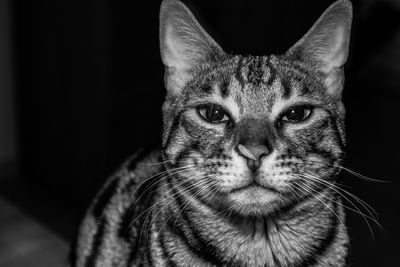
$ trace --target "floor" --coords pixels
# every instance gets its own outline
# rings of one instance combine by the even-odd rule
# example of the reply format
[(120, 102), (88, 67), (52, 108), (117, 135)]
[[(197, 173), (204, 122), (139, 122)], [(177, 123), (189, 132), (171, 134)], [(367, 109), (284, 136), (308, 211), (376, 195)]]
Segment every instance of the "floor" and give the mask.
[(53, 266), (51, 267), (65, 266), (68, 249), (68, 243), (50, 230), (42, 225), (10, 203), (2, 198), (0, 198), (0, 266), (5, 267), (22, 267), (26, 266), (33, 267), (38, 267)]
[(19, 178), (18, 175), (2, 172), (0, 167), (0, 267), (53, 267), (66, 266), (67, 258), (69, 250), (69, 244), (75, 234), (81, 217), (85, 209), (85, 205), (80, 206), (76, 203), (69, 201), (67, 196), (60, 195), (59, 191), (44, 186), (37, 183), (33, 184)]

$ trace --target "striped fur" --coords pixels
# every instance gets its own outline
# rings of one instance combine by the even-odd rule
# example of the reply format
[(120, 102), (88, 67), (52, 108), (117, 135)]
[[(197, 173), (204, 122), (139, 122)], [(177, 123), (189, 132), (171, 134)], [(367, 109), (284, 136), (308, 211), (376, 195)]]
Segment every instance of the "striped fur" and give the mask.
[[(257, 56), (227, 55), (204, 31), (187, 8), (178, 0), (165, 0), (161, 6), (160, 33), (162, 60), (166, 67), (166, 80), (167, 96), (163, 106), (164, 124), (162, 148), (149, 154), (145, 151), (130, 159), (108, 182), (96, 198), (83, 221), (75, 247), (71, 251), (70, 267), (109, 266), (345, 266), (348, 241), (345, 225), (345, 216), (340, 197), (334, 189), (345, 147), (344, 120), (344, 107), (341, 101), (343, 82), (342, 66), (346, 62), (351, 18), (351, 4), (345, 0), (334, 3), (303, 38), (283, 55)], [(202, 117), (198, 107), (211, 103), (224, 108), (229, 120), (222, 123), (211, 123)], [(242, 152), (238, 144), (247, 144), (268, 146), (268, 153), (262, 155), (256, 168)], [(305, 121), (289, 123), (282, 118), (289, 108), (302, 105), (311, 111)]]

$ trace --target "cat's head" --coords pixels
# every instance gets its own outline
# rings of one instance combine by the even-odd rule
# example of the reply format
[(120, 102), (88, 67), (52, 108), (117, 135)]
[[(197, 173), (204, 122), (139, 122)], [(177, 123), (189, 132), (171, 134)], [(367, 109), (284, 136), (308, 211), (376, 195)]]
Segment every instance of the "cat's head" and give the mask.
[(344, 78), (342, 70), (348, 56), (352, 11), (351, 3), (346, 0), (337, 1), (328, 8), (305, 36), (283, 55), (255, 56), (229, 55), (207, 34), (184, 4), (176, 0), (166, 0), (161, 4), (160, 23), (160, 39), (162, 60), (166, 68), (165, 79), (167, 94), (163, 109), (164, 122), (163, 143), (163, 155), (174, 180), (174, 186), (179, 187), (181, 192), (221, 209), (225, 207), (241, 214), (264, 214), (293, 203), (314, 194), (326, 185), (325, 181), (333, 178), (339, 169), (338, 165), (343, 157), (344, 135), (344, 109), (341, 99)]

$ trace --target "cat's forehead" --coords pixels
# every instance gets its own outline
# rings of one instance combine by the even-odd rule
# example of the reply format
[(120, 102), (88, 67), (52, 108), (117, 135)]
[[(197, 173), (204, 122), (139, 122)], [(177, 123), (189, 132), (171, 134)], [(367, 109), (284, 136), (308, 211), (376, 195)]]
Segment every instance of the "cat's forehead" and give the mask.
[(253, 113), (256, 115), (259, 113), (271, 113), (276, 105), (286, 101), (293, 101), (302, 97), (316, 96), (316, 88), (321, 86), (319, 81), (310, 68), (299, 63), (289, 61), (282, 57), (272, 55), (268, 56), (235, 56), (228, 59), (217, 66), (210, 67), (197, 81), (195, 87), (197, 92), (206, 95), (212, 95), (222, 101), (226, 101), (239, 107), (239, 112)]

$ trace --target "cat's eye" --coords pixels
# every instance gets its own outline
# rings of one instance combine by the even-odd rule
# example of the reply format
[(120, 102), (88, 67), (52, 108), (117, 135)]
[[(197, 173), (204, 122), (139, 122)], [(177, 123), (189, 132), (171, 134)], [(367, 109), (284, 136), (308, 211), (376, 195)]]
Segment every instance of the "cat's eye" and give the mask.
[(220, 123), (225, 122), (229, 120), (229, 118), (226, 111), (221, 106), (214, 104), (206, 104), (198, 107), (198, 112), (202, 118), (208, 122), (213, 123)]
[(309, 117), (312, 111), (312, 108), (307, 106), (298, 106), (290, 108), (282, 115), (282, 121), (287, 122), (293, 123), (297, 123), (305, 120)]

